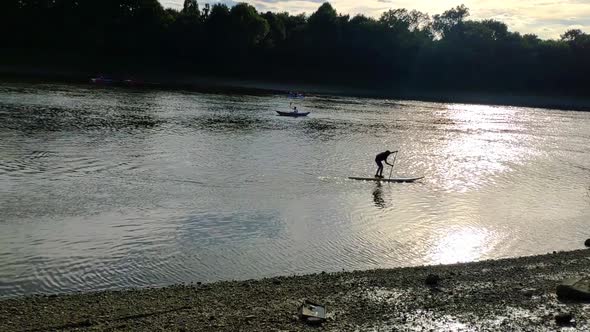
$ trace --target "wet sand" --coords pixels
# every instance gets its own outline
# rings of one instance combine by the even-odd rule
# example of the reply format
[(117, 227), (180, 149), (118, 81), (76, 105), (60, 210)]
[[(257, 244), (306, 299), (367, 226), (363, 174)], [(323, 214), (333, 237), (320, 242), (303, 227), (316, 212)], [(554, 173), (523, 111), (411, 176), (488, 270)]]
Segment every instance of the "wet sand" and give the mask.
[[(0, 300), (0, 331), (96, 330), (149, 331), (319, 331), (419, 331), (425, 329), (461, 331), (506, 330), (531, 331), (560, 329), (586, 331), (590, 330), (590, 305), (572, 302), (564, 303), (557, 299), (555, 288), (563, 278), (590, 275), (590, 249), (537, 256), (451, 265), (330, 273), (241, 281), (231, 281), (203, 284), (177, 285), (163, 288), (114, 291), (45, 296), (41, 295)], [(327, 306), (328, 318), (321, 326), (308, 325), (297, 318), (297, 307), (306, 299)], [(558, 325), (554, 317), (561, 313), (571, 314), (573, 318), (570, 324)], [(425, 281), (431, 273), (441, 278), (437, 285), (426, 285)]]

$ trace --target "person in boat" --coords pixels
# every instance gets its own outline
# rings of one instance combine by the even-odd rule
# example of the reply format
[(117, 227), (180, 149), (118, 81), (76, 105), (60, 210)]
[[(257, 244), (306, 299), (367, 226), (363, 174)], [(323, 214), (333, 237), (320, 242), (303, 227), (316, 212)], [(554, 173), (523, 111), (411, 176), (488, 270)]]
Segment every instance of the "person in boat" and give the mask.
[(387, 151), (377, 154), (375, 160), (378, 166), (377, 173), (376, 171), (375, 177), (382, 178), (383, 178), (382, 171), (383, 173), (383, 162), (384, 162), (388, 165), (393, 167), (393, 165), (387, 162), (387, 159), (391, 154), (399, 152), (397, 150), (392, 152), (391, 153), (388, 149)]
[(293, 108), (294, 113), (298, 113), (298, 110), (296, 106), (294, 107)]

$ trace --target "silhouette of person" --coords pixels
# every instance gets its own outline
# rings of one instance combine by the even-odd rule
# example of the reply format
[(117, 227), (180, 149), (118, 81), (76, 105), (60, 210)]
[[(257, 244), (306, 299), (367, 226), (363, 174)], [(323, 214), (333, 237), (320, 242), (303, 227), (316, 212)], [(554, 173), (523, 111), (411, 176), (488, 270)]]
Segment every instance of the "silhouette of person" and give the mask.
[(375, 160), (378, 166), (377, 173), (376, 171), (375, 177), (382, 178), (383, 178), (382, 171), (383, 173), (383, 163), (381, 162), (385, 162), (388, 165), (393, 167), (393, 165), (387, 162), (387, 158), (393, 153), (397, 153), (399, 151), (395, 151), (391, 152), (388, 149), (387, 151), (377, 154)]

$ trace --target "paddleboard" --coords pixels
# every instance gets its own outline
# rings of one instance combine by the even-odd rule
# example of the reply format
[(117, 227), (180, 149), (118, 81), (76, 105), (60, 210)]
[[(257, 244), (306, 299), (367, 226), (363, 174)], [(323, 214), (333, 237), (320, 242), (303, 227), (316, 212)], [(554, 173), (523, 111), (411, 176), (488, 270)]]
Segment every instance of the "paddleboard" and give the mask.
[(402, 177), (387, 179), (389, 178), (379, 178), (373, 177), (369, 178), (361, 177), (349, 177), (349, 179), (356, 180), (368, 181), (385, 182), (413, 182), (421, 179), (425, 177)]

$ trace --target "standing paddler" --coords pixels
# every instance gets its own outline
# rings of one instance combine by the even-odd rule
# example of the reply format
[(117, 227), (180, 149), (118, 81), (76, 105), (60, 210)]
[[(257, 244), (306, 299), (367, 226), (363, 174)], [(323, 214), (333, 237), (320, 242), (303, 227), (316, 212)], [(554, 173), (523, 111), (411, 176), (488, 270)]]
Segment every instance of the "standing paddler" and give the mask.
[(387, 163), (387, 159), (391, 154), (399, 152), (397, 150), (392, 152), (391, 153), (388, 149), (387, 151), (377, 154), (375, 160), (378, 166), (377, 173), (376, 171), (375, 177), (379, 178), (383, 178), (382, 171), (383, 173), (383, 162), (384, 162), (388, 165), (393, 167), (393, 165), (388, 162)]

